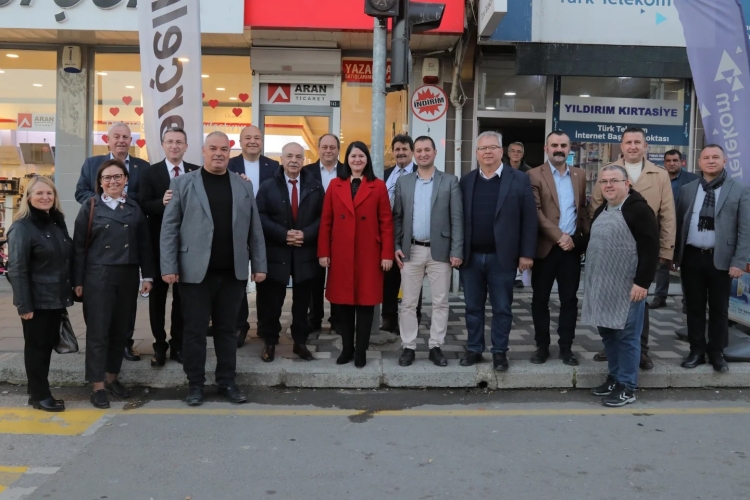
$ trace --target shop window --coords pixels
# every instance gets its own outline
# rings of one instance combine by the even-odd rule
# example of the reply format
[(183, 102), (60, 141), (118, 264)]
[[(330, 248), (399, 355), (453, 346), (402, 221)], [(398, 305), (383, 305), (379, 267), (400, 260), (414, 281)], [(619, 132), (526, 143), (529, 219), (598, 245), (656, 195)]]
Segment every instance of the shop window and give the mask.
[[(106, 140), (107, 131), (113, 123), (124, 122), (130, 126), (133, 136), (131, 151), (132, 155), (148, 160), (144, 131), (143, 106), (141, 89), (140, 56), (136, 54), (122, 54), (96, 53), (95, 59), (93, 155), (101, 155), (109, 152)], [(240, 130), (251, 123), (251, 111), (252, 77), (249, 56), (225, 56), (203, 55), (201, 61), (202, 68), (204, 136), (215, 130), (221, 130), (230, 137), (234, 155), (240, 154), (239, 137)]]
[(542, 113), (546, 111), (546, 91), (547, 81), (545, 76), (528, 76), (515, 74), (515, 61), (509, 60), (484, 60), (480, 68), (479, 81), (479, 98), (478, 109), (490, 111), (523, 112), (531, 112)]
[[(48, 51), (4, 50), (0, 51), (0, 202), (4, 202), (6, 209), (18, 205), (29, 178), (36, 174), (54, 178), (54, 173), (57, 52)], [(11, 221), (2, 222), (2, 227), (7, 228)], [(1, 219), (7, 211), (0, 211)]]

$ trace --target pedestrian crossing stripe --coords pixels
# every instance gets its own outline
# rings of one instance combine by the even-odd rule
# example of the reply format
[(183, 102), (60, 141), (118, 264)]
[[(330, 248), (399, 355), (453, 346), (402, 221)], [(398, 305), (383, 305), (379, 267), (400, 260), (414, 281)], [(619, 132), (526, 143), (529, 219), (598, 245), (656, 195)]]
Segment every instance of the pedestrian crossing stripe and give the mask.
[(9, 486), (20, 478), (29, 468), (24, 467), (0, 466), (0, 494), (8, 489)]
[(60, 470), (60, 467), (35, 467), (13, 466), (0, 466), (0, 500), (17, 500), (23, 498), (37, 490), (37, 486), (17, 487), (11, 486), (24, 476), (41, 474), (42, 475), (49, 475), (54, 474)]

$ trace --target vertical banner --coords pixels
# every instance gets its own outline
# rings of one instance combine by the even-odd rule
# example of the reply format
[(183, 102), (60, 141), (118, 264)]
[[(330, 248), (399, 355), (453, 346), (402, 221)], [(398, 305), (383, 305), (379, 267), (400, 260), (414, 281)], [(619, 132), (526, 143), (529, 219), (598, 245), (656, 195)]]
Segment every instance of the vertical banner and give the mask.
[(202, 165), (203, 122), (201, 62), (200, 2), (196, 0), (141, 0), (138, 4), (139, 34), (145, 132), (149, 159), (153, 163), (165, 158), (160, 142), (164, 131), (174, 127), (184, 128), (187, 132), (189, 148), (185, 157), (186, 162)]

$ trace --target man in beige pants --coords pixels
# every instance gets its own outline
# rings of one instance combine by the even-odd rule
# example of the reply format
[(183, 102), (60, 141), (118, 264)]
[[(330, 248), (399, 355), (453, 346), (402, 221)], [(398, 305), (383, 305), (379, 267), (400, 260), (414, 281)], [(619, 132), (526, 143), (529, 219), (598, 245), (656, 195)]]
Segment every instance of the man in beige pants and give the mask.
[(399, 325), (403, 348), (399, 361), (400, 366), (409, 366), (414, 362), (418, 329), (416, 308), (425, 275), (429, 278), (432, 294), (432, 316), (429, 345), (429, 358), (436, 366), (447, 366), (447, 360), (441, 350), (446, 335), (449, 309), (448, 298), (452, 269), (461, 266), (463, 255), (463, 204), (457, 176), (441, 172), (435, 166), (436, 150), (434, 141), (429, 136), (421, 136), (414, 141), (414, 158), (418, 170), (398, 179), (395, 190), (393, 211), (395, 242), (395, 257), (401, 272), (401, 287), (403, 294), (399, 316)]

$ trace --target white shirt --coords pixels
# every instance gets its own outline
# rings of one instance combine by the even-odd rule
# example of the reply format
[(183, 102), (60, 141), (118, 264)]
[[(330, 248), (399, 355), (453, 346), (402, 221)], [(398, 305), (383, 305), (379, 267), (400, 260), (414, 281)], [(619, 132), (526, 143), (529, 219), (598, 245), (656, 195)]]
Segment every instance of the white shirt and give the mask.
[(291, 204), (293, 187), (292, 183), (288, 182), (291, 180), (296, 180), (297, 191), (298, 199), (298, 204), (299, 206), (300, 186), (300, 177), (302, 176), (298, 176), (296, 179), (292, 179), (285, 174), (287, 173), (284, 173), (284, 177), (286, 182), (287, 189), (290, 202), (290, 206), (291, 208)]
[(636, 183), (643, 169), (645, 162), (635, 163), (631, 163), (625, 162), (624, 165), (633, 186)]
[(319, 161), (319, 165), (321, 177), (321, 181), (325, 191), (327, 191), (329, 185), (332, 180), (337, 177), (338, 172), (337, 171), (337, 165), (329, 172), (323, 164)]
[[(130, 157), (129, 154), (128, 154), (124, 162), (127, 171), (129, 172)], [(128, 184), (126, 184), (124, 189), (124, 193), (128, 193)], [(110, 152), (110, 159), (115, 159), (114, 155)]]
[(254, 195), (256, 198), (260, 183), (260, 160), (253, 162), (249, 161), (243, 157), (245, 172), (246, 177), (251, 181), (253, 189)]
[[(703, 205), (705, 197), (705, 190), (699, 185), (696, 196), (691, 215), (689, 230), (686, 243), (691, 246), (704, 249), (713, 249), (715, 246), (716, 236), (715, 231), (711, 230), (703, 231), (698, 230), (700, 211)], [(721, 187), (714, 190), (715, 200), (715, 213), (720, 197)]]
[(496, 176), (500, 176), (502, 172), (503, 168), (503, 164), (501, 164), (499, 168), (489, 177), (486, 176), (480, 166), (479, 171), (479, 175), (483, 178), (488, 180)]
[(172, 179), (176, 177), (174, 169), (176, 166), (179, 170), (179, 175), (184, 175), (185, 171), (184, 162), (181, 161), (179, 165), (175, 165), (170, 162), (167, 159), (166, 164), (167, 168), (170, 179)]

